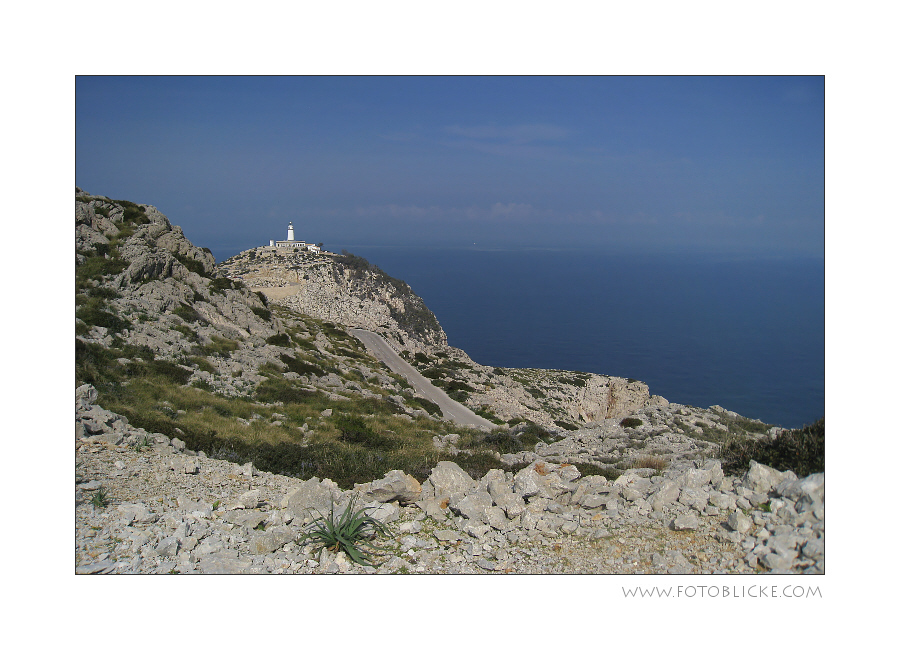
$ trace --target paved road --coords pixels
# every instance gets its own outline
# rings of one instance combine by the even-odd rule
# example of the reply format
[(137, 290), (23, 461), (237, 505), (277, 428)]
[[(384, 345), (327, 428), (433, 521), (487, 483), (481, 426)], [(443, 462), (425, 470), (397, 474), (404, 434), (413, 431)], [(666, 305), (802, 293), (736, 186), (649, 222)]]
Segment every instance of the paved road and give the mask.
[(404, 377), (418, 394), (438, 404), (441, 409), (445, 419), (449, 420), (461, 425), (485, 426), (495, 428), (495, 424), (479, 416), (463, 405), (453, 400), (442, 390), (434, 386), (412, 366), (403, 359), (399, 355), (381, 336), (368, 330), (351, 328), (350, 332), (360, 340), (374, 357), (385, 364), (394, 372)]

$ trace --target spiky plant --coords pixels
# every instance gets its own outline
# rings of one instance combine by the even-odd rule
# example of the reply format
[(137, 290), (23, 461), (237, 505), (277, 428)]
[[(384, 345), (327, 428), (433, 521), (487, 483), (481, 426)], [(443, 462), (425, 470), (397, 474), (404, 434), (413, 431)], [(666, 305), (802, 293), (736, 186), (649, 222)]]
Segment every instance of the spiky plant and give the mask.
[(388, 527), (365, 513), (366, 507), (355, 512), (356, 497), (352, 497), (347, 507), (339, 517), (335, 517), (334, 502), (331, 503), (330, 515), (326, 517), (320, 513), (312, 523), (314, 529), (300, 537), (300, 543), (313, 542), (320, 548), (327, 548), (336, 552), (342, 550), (353, 562), (372, 567), (370, 554), (358, 547), (363, 546), (376, 550), (368, 539), (372, 534), (389, 533)]
[(101, 485), (94, 493), (91, 500), (92, 505), (96, 508), (105, 508), (108, 504), (108, 494), (105, 488)]

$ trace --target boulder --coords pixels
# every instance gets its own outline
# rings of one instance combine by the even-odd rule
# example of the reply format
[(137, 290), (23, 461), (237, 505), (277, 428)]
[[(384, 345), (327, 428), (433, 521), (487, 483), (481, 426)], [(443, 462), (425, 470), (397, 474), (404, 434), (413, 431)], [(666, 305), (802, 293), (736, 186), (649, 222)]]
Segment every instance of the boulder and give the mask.
[(123, 516), (126, 521), (130, 522), (147, 523), (151, 523), (157, 520), (157, 515), (151, 513), (144, 503), (136, 502), (138, 503), (122, 503), (116, 508)]
[(75, 397), (76, 403), (76, 411), (82, 408), (86, 407), (95, 403), (98, 397), (98, 392), (95, 387), (90, 384), (84, 384), (76, 388), (76, 393)]
[(577, 490), (569, 484), (580, 477), (580, 473), (574, 466), (565, 464), (559, 465), (544, 461), (536, 461), (518, 472), (514, 479), (514, 487), (515, 493), (526, 499), (537, 497), (554, 499), (565, 492)]
[(743, 477), (742, 486), (754, 492), (767, 493), (781, 482), (783, 473), (775, 469), (752, 460), (751, 459), (749, 468)]
[(680, 479), (681, 487), (692, 489), (701, 488), (709, 484), (712, 478), (712, 472), (705, 469), (700, 469), (692, 468), (687, 470), (682, 474)]
[(156, 550), (159, 555), (163, 557), (176, 557), (179, 547), (179, 540), (174, 535), (162, 539), (156, 547)]
[(452, 505), (453, 510), (468, 519), (478, 522), (486, 523), (488, 509), (494, 507), (493, 499), (487, 491), (477, 491), (462, 498), (456, 505)]
[(667, 478), (660, 484), (658, 489), (650, 496), (649, 503), (654, 511), (659, 512), (669, 505), (675, 502), (679, 496), (680, 490), (676, 482)]
[(383, 503), (378, 501), (373, 501), (364, 505), (365, 514), (369, 516), (383, 524), (391, 523), (399, 518), (399, 509), (396, 505), (387, 502)]
[(300, 487), (295, 489), (282, 499), (280, 506), (287, 509), (296, 517), (301, 518), (309, 516), (314, 518), (321, 514), (328, 517), (332, 504), (340, 500), (342, 492), (334, 482), (329, 479), (320, 480), (314, 477), (304, 482)]
[(360, 487), (360, 491), (367, 497), (382, 503), (397, 501), (404, 505), (413, 503), (421, 498), (422, 486), (416, 479), (400, 470), (391, 470), (382, 478)]
[(240, 508), (247, 509), (252, 509), (257, 508), (260, 503), (260, 489), (255, 489), (243, 493), (238, 499), (236, 503), (232, 507), (236, 509)]
[(730, 515), (726, 521), (726, 524), (733, 530), (741, 534), (745, 533), (751, 528), (752, 523), (749, 517), (742, 512), (736, 511)]
[(696, 530), (699, 526), (699, 521), (696, 514), (692, 513), (679, 514), (673, 521), (673, 527), (676, 531), (687, 530)]
[(517, 517), (525, 510), (526, 506), (525, 502), (522, 496), (513, 492), (509, 485), (503, 480), (498, 479), (490, 482), (486, 488), (495, 505), (503, 510), (510, 519)]
[[(440, 461), (433, 469), (427, 481), (432, 496), (440, 501), (444, 499), (449, 499), (454, 503), (476, 489), (478, 485), (472, 477), (456, 464), (451, 461)], [(423, 496), (427, 496), (424, 492), (427, 492), (423, 488)]]
[(709, 501), (709, 494), (704, 490), (696, 488), (690, 488), (686, 487), (682, 489), (678, 499), (679, 502), (692, 508), (701, 513)]

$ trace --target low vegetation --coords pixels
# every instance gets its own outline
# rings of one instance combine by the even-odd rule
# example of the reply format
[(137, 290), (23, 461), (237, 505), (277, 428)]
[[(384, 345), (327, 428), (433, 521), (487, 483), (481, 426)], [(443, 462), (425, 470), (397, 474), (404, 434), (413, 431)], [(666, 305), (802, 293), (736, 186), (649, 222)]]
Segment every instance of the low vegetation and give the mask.
[(751, 460), (767, 465), (781, 471), (791, 470), (800, 477), (819, 472), (824, 472), (825, 460), (825, 422), (823, 418), (816, 422), (801, 428), (783, 432), (774, 439), (744, 440), (731, 440), (722, 447), (723, 469), (736, 474), (747, 469)]

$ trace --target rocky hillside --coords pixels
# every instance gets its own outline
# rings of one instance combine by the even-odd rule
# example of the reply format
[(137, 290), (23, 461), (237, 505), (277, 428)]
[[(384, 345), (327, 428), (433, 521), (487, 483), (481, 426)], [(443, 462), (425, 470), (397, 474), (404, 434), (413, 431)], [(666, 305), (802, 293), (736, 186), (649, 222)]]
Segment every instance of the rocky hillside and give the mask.
[(319, 254), (296, 250), (260, 247), (241, 253), (221, 263), (218, 272), (265, 295), (272, 301), (298, 312), (321, 319), (376, 332), (391, 341), (397, 349), (415, 352), (434, 346), (446, 346), (447, 337), (434, 315), (405, 282), (393, 278), (361, 258), (348, 253), (338, 256), (328, 253)]
[(476, 363), (462, 350), (445, 346), (406, 356), (435, 385), (444, 389), (456, 400), (498, 423), (529, 421), (547, 427), (573, 430), (590, 423), (599, 423), (609, 419), (619, 420), (650, 404), (649, 386), (639, 381), (590, 373), (558, 370), (490, 367)]
[[(778, 430), (719, 407), (706, 409), (670, 403), (635, 380), (564, 371), (485, 367), (448, 345), (439, 324), (409, 288), (353, 256), (252, 260), (250, 250), (218, 269), (210, 252), (195, 246), (154, 207), (76, 191), (76, 558), (81, 572), (250, 571), (349, 571), (345, 556), (324, 560), (293, 538), (311, 523), (294, 508), (297, 489), (322, 490), (344, 504), (352, 494), (384, 504), (385, 517), (399, 516), (406, 533), (385, 570), (441, 572), (506, 570), (520, 566), (532, 572), (565, 570), (543, 546), (571, 549), (571, 571), (731, 571), (822, 571), (824, 476), (799, 485), (791, 474), (759, 469), (768, 479), (723, 477), (717, 460), (725, 442), (785, 440)], [(442, 419), (440, 409), (374, 358), (347, 329), (352, 324), (383, 332), (434, 385), (501, 425), (491, 430), (458, 427)], [(663, 531), (664, 543), (623, 566), (620, 545), (600, 554), (580, 542), (610, 536), (639, 541), (650, 528)], [(423, 487), (421, 499), (378, 491), (378, 481)], [(673, 528), (703, 537), (695, 545), (665, 531)], [(290, 299), (311, 301), (307, 312)], [(300, 298), (299, 286), (318, 298)]]
[(574, 428), (584, 422), (599, 422), (609, 418), (622, 418), (647, 404), (650, 397), (647, 385), (635, 380), (569, 371), (497, 368), (476, 364), (464, 351), (447, 346), (445, 333), (432, 313), (406, 283), (389, 276), (363, 259), (348, 253), (339, 256), (265, 247), (259, 247), (241, 253), (221, 263), (218, 272), (268, 297), (269, 301), (298, 312), (350, 327), (358, 327), (377, 332), (389, 340), (437, 386), (445, 389), (453, 398), (499, 423), (528, 420), (544, 426)]

